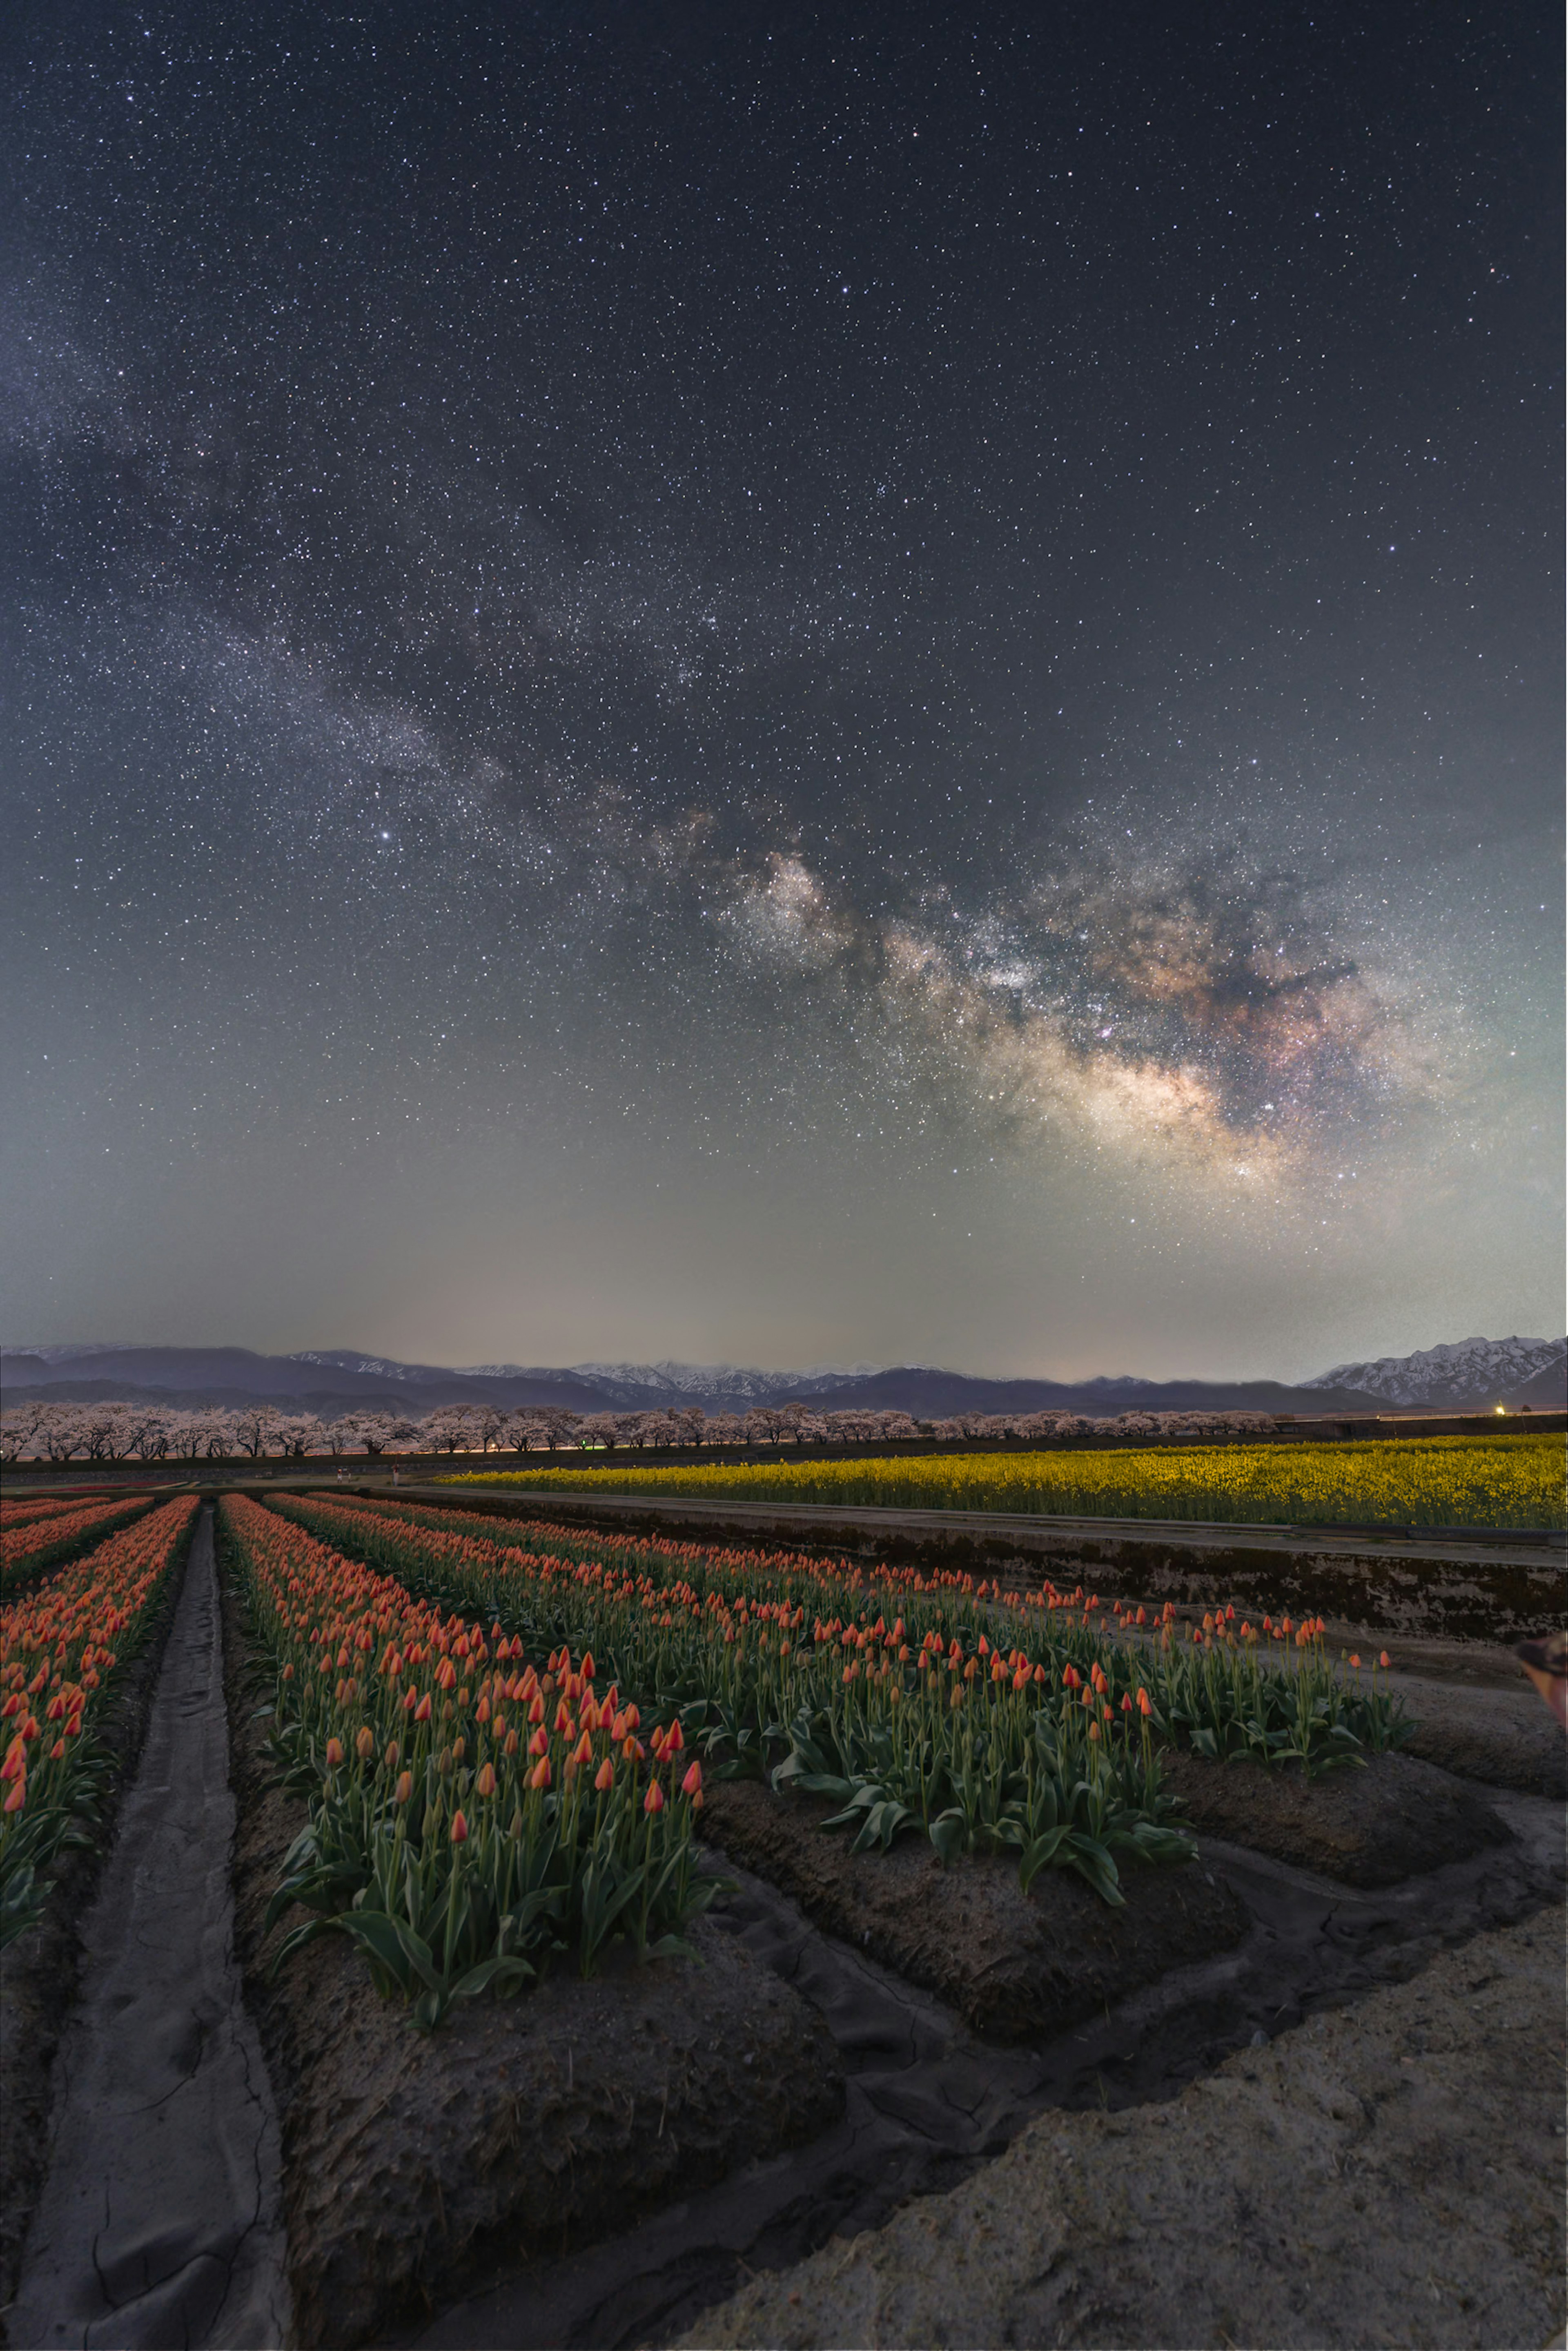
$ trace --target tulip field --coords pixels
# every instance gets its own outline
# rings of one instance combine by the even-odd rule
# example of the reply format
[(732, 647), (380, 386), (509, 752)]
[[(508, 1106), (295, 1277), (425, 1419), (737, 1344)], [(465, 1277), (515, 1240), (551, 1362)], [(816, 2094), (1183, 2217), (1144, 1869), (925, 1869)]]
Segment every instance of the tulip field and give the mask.
[(1428, 1437), (1384, 1442), (1294, 1443), (871, 1459), (636, 1468), (630, 1465), (469, 1474), (445, 1482), (547, 1491), (607, 1491), (826, 1505), (1004, 1511), (1034, 1514), (1278, 1524), (1543, 1529), (1567, 1525), (1563, 1436)]
[(40, 1505), (17, 1506), (17, 1514), (0, 1519), (0, 1600), (17, 1592), (31, 1580), (75, 1554), (109, 1531), (131, 1521), (151, 1508), (149, 1497), (136, 1496), (88, 1500), (59, 1500)]
[(16, 1497), (0, 1497), (0, 1532), (25, 1526), (79, 1507), (86, 1498), (78, 1494), (53, 1496), (26, 1494)]
[(434, 2026), (454, 2001), (519, 1990), (548, 1950), (564, 1950), (586, 1975), (610, 1937), (627, 1937), (645, 1955), (680, 1949), (680, 1929), (715, 1896), (717, 1881), (697, 1875), (691, 1818), (701, 1800), (701, 1766), (685, 1757), (679, 1721), (652, 1725), (584, 1653), (575, 1660), (564, 1644), (536, 1667), (499, 1627), (448, 1615), (244, 1497), (222, 1504), (224, 1541), (275, 1674), (274, 1743), (286, 1785), (309, 1802), (309, 1819), (289, 1855), (274, 1913), (297, 1903), (317, 1915), (285, 1941), (278, 1960), (327, 1928), (345, 1932), (363, 1953), (380, 1989), (410, 1999), (417, 2024)]
[[(0, 1608), (0, 1731), (6, 1743), (0, 1773), (0, 1948), (26, 1929), (39, 1916), (47, 1890), (41, 1873), (61, 1847), (87, 1837), (109, 1768), (108, 1752), (96, 1732), (106, 1704), (142, 1641), (172, 1569), (182, 1560), (199, 1503), (188, 1496), (145, 1515), (138, 1502), (139, 1522), (109, 1533), (85, 1558), (62, 1569), (36, 1591)], [(97, 1523), (111, 1528), (127, 1508), (118, 1504)]]
[[(1111, 1625), (1084, 1591), (1005, 1596), (961, 1576), (895, 1571), (869, 1588), (855, 1569), (787, 1554), (734, 1552), (530, 1525), (524, 1552), (512, 1525), (427, 1509), (279, 1495), (269, 1509), (231, 1497), (223, 1519), (279, 1670), (280, 1753), (313, 1807), (285, 1890), (348, 1932), (433, 2017), (462, 1986), (495, 1980), (535, 1943), (564, 1942), (586, 1966), (607, 1931), (568, 1876), (602, 1845), (607, 1906), (640, 1867), (665, 1869), (682, 1901), (692, 1885), (682, 1854), (705, 1769), (714, 1779), (768, 1776), (777, 1790), (831, 1797), (857, 1852), (923, 1833), (945, 1861), (967, 1850), (1012, 1853), (1024, 1886), (1044, 1867), (1073, 1869), (1111, 1905), (1122, 1902), (1119, 1864), (1184, 1860), (1191, 1851), (1160, 1788), (1159, 1749), (1176, 1740), (1213, 1757), (1243, 1750), (1321, 1770), (1398, 1743), (1403, 1719), (1379, 1687), (1335, 1673), (1313, 1626), (1251, 1627), (1220, 1616), (1183, 1645), (1167, 1616)], [(628, 1827), (657, 1788), (672, 1820), (644, 1862)], [(665, 1726), (649, 1739), (655, 1770), (644, 1782), (639, 1708)], [(468, 1901), (445, 1957), (455, 1886)], [(693, 1757), (676, 1785), (672, 1759)]]

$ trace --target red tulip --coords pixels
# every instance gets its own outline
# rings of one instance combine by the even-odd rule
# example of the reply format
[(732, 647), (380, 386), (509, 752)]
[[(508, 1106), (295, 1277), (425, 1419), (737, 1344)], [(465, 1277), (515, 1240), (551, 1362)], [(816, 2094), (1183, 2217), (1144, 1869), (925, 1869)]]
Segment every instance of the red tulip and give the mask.
[(656, 1814), (665, 1809), (665, 1800), (659, 1782), (655, 1779), (650, 1783), (643, 1803), (643, 1809), (646, 1813)]
[(450, 1833), (451, 1842), (454, 1844), (460, 1844), (468, 1840), (469, 1831), (465, 1817), (460, 1809), (454, 1815)]

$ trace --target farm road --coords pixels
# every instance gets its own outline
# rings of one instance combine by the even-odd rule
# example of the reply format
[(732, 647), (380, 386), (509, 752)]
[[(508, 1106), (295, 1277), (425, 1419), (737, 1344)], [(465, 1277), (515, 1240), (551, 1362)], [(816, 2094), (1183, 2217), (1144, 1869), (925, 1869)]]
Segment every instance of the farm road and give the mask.
[(230, 1855), (234, 1826), (211, 1510), (200, 1520), (158, 1684), (140, 1767), (121, 1804), (118, 1837), (84, 1929), (83, 1990), (57, 2060), (48, 2172), (24, 2254), (18, 2296), (5, 2325), (12, 2346), (114, 2346), (114, 2351), (162, 2351), (162, 2346), (247, 2351), (287, 2339), (277, 2117), (254, 2029), (244, 2007), (234, 1950)]

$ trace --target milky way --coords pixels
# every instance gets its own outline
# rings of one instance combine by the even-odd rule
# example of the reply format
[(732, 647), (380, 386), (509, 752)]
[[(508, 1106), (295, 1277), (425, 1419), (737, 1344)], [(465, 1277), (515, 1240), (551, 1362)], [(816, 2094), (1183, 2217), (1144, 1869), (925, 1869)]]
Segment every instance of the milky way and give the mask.
[(5, 37), (3, 355), (9, 1339), (207, 1338), (472, 1358), (937, 1356), (978, 1369), (1274, 1371), (1555, 1321), (1560, 1276), (1560, 731), (1552, 39), (1526, 8), (1088, 13), (556, 8), (348, 13), (262, 3), (239, 20), (197, 5), (13, 11)]

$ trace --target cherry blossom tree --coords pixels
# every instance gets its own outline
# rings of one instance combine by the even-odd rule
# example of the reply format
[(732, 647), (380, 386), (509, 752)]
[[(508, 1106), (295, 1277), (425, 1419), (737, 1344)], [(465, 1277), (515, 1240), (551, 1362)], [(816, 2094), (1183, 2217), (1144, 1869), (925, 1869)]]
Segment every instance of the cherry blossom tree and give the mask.
[(231, 1426), (234, 1441), (238, 1451), (248, 1458), (260, 1458), (268, 1449), (274, 1427), (281, 1416), (275, 1405), (262, 1404), (243, 1406), (234, 1413)]
[(39, 1434), (53, 1409), (48, 1404), (34, 1400), (7, 1410), (0, 1418), (0, 1459), (9, 1464), (27, 1457), (41, 1448)]
[(419, 1434), (421, 1442), (431, 1450), (453, 1455), (460, 1450), (472, 1450), (477, 1446), (479, 1434), (475, 1415), (471, 1407), (459, 1405), (449, 1405), (436, 1408), (420, 1424)]

